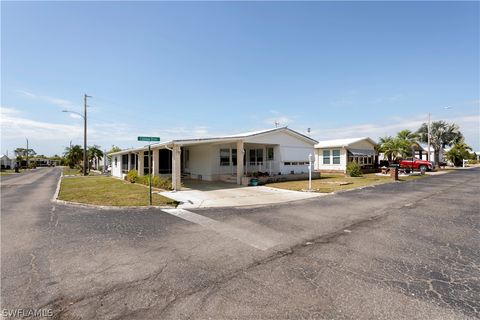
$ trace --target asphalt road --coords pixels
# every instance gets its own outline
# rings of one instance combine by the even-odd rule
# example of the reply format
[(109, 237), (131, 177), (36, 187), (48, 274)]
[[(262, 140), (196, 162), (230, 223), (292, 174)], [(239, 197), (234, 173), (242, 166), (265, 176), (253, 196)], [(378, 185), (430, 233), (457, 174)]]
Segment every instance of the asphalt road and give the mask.
[(1, 180), (1, 300), (3, 310), (51, 308), (55, 319), (460, 319), (479, 318), (480, 302), (480, 169), (460, 171), (409, 182), (384, 185), (280, 205), (224, 209), (220, 208), (166, 213), (159, 209), (107, 210), (68, 206), (51, 202), (60, 173), (59, 168), (47, 168)]

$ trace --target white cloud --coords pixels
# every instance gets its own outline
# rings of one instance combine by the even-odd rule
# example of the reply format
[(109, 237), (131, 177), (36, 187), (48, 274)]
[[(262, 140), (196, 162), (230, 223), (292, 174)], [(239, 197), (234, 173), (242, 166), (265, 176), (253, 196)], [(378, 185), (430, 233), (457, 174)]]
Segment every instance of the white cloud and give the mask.
[(64, 108), (68, 108), (75, 107), (75, 105), (70, 101), (63, 99), (49, 96), (39, 95), (33, 93), (25, 90), (15, 90), (19, 93), (27, 97), (34, 99), (41, 100), (54, 105)]
[(75, 136), (82, 132), (82, 127), (78, 126), (61, 124), (45, 122), (33, 120), (21, 117), (18, 110), (12, 108), (0, 107), (0, 123), (2, 130), (2, 140), (5, 139), (24, 138), (26, 136), (32, 136), (38, 139), (48, 140), (49, 139), (59, 139), (59, 137), (66, 138)]

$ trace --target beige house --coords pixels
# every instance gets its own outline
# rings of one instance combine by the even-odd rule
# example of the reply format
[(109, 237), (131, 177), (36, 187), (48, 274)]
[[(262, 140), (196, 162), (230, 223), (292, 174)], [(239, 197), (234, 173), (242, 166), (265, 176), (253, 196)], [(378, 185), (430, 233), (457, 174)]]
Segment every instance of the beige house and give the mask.
[(347, 164), (351, 162), (356, 162), (366, 171), (373, 169), (377, 166), (377, 155), (375, 149), (376, 142), (367, 137), (362, 137), (360, 138), (340, 139), (319, 141), (315, 146), (315, 170), (322, 172), (340, 172), (345, 173), (346, 171)]

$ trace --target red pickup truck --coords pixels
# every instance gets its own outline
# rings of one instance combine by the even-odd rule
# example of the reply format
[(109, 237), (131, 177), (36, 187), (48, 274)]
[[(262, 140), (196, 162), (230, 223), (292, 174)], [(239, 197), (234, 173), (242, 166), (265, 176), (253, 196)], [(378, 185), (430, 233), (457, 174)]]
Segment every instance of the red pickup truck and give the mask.
[(432, 170), (432, 164), (430, 161), (418, 159), (419, 158), (408, 158), (400, 161), (399, 164), (401, 168), (410, 168), (414, 170), (423, 170), (421, 169), (428, 170)]

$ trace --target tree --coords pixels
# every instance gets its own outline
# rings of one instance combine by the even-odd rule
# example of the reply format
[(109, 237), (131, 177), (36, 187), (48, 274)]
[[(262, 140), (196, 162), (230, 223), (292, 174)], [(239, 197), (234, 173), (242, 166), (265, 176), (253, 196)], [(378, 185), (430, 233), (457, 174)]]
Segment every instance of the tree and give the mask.
[(32, 149), (30, 149), (29, 147), (28, 152), (26, 148), (16, 148), (14, 151), (15, 155), (18, 157), (27, 157), (27, 154), (28, 153), (28, 157), (32, 157), (36, 155), (36, 152)]
[(453, 146), (446, 154), (447, 159), (451, 161), (454, 165), (455, 166), (462, 166), (463, 164), (463, 160), (469, 159), (471, 156), (469, 151), (472, 151), (472, 148), (465, 143), (464, 140), (461, 140), (453, 145)]
[(96, 145), (89, 147), (87, 152), (89, 163), (89, 169), (91, 168), (95, 159), (99, 160), (103, 158), (103, 151), (102, 151), (100, 146)]
[[(439, 166), (440, 158), (440, 153), (441, 149), (454, 144), (463, 140), (463, 135), (460, 131), (458, 125), (454, 123), (450, 124), (446, 122), (441, 120), (432, 122), (430, 128), (430, 143), (434, 151), (434, 158), (435, 166)], [(421, 127), (416, 132), (419, 136), (421, 142), (428, 143), (428, 125), (424, 122)]]
[(406, 141), (397, 137), (393, 138), (389, 136), (389, 139), (384, 140), (384, 141), (381, 145), (380, 149), (385, 155), (388, 158), (389, 162), (397, 160), (408, 155), (409, 146), (410, 146)]
[(387, 158), (389, 162), (412, 155), (412, 146), (417, 143), (418, 135), (407, 129), (398, 132), (396, 137), (387, 136), (379, 138), (379, 146), (378, 150), (384, 153)]
[[(112, 148), (106, 153), (109, 154), (114, 152), (118, 152), (122, 150), (122, 149), (117, 146), (113, 145), (112, 144)], [(107, 156), (109, 161), (111, 161), (111, 156), (109, 155)]]
[(83, 148), (79, 145), (75, 145), (71, 147), (67, 147), (65, 152), (64, 155), (65, 159), (65, 163), (71, 168), (73, 168), (79, 166), (80, 162), (83, 158)]

